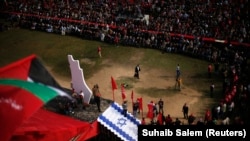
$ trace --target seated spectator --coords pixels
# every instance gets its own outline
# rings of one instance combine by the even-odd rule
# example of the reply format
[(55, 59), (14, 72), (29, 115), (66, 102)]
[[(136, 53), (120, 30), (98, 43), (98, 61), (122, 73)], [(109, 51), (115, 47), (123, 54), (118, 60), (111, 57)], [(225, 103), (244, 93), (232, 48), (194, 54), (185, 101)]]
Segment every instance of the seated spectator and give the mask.
[(146, 125), (146, 122), (145, 117), (142, 117), (141, 125)]
[(203, 119), (201, 118), (197, 121), (196, 125), (205, 125)]
[(173, 123), (172, 116), (171, 118), (170, 114), (168, 114), (165, 119), (165, 125), (172, 125)]
[(230, 118), (229, 117), (225, 117), (227, 118), (223, 119), (221, 124), (224, 125), (229, 125), (230, 123)]
[(195, 120), (195, 116), (192, 114), (188, 116), (188, 124), (191, 125), (193, 124)]
[(174, 125), (178, 125), (177, 126), (182, 124), (180, 120), (178, 119), (180, 118), (176, 118), (175, 122), (174, 120)]

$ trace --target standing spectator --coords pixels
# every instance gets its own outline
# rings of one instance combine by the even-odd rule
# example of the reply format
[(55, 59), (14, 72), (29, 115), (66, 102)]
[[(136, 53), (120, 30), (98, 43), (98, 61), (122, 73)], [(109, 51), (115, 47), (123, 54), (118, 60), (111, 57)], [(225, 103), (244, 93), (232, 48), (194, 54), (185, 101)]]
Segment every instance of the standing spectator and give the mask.
[(176, 71), (176, 78), (179, 78), (181, 73), (180, 70), (180, 66), (181, 65), (177, 64)]
[(208, 109), (207, 108), (205, 115), (204, 122), (205, 124), (209, 123), (212, 119), (211, 111)]
[(178, 89), (180, 91), (181, 90), (181, 86), (182, 80), (180, 76), (177, 78), (176, 79), (175, 89)]
[(97, 50), (98, 52), (99, 57), (102, 58), (102, 52), (101, 54), (102, 49), (100, 45), (99, 45)]
[(183, 105), (182, 111), (184, 116), (184, 119), (188, 119), (188, 114), (189, 108), (186, 103)]
[(156, 102), (153, 106), (153, 117), (157, 117), (158, 113), (157, 104)]
[(84, 94), (82, 90), (81, 90), (79, 94), (79, 103), (83, 104), (82, 105), (82, 109), (85, 109), (84, 100)]
[(123, 104), (122, 105), (123, 110), (122, 113), (126, 118), (127, 114), (127, 100), (124, 100)]
[(219, 61), (216, 61), (214, 64), (214, 71), (218, 76), (219, 73), (220, 65)]
[(159, 112), (164, 113), (163, 107), (164, 105), (164, 101), (162, 99), (161, 97), (159, 101), (158, 100)]
[(116, 47), (119, 47), (119, 43), (118, 45), (119, 42), (119, 38), (116, 34), (114, 38), (114, 43)]
[(100, 96), (101, 98), (101, 95), (99, 89), (99, 87), (97, 83), (95, 86), (94, 84), (94, 88), (93, 86), (92, 91), (94, 96), (94, 100), (97, 106), (99, 112), (101, 112), (100, 104), (101, 100)]
[(137, 117), (137, 113), (139, 108), (139, 102), (137, 101), (135, 102), (133, 102), (133, 116), (136, 117)]
[(208, 77), (211, 78), (212, 76), (212, 64), (209, 64), (208, 67)]
[(135, 68), (135, 72), (134, 77), (135, 77), (139, 79), (140, 77), (139, 78), (139, 73), (141, 70), (140, 66), (139, 65), (138, 63)]
[(210, 86), (210, 97), (213, 97), (214, 91), (215, 86), (213, 82)]

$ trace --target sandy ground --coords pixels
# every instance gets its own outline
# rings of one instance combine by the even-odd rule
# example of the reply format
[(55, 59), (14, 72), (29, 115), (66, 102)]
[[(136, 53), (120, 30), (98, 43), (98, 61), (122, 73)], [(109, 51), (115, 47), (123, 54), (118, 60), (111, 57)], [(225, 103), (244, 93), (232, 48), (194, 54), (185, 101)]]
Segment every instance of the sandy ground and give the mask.
[[(185, 86), (185, 82), (182, 87), (182, 90), (174, 95), (168, 96), (166, 92), (162, 94), (162, 98), (164, 102), (164, 115), (170, 114), (173, 119), (177, 117), (181, 119), (183, 123), (187, 123), (187, 121), (183, 119), (182, 107), (184, 103), (187, 103), (189, 107), (189, 113), (193, 113), (197, 118), (195, 119), (204, 118), (205, 110), (210, 107), (206, 107), (213, 101), (208, 97), (204, 97), (202, 93), (200, 93), (195, 90)], [(100, 71), (95, 74), (89, 79), (85, 80), (90, 89), (91, 89), (94, 84), (98, 84), (100, 88), (99, 88), (103, 98), (113, 100), (113, 94), (111, 86), (111, 75), (115, 80), (119, 80), (122, 77), (133, 77), (134, 71), (134, 66), (122, 66), (117, 64), (113, 64), (113, 63), (103, 58), (102, 64), (108, 64), (108, 67), (105, 67)], [(153, 69), (149, 69), (145, 70), (142, 65), (142, 70), (140, 74), (140, 79), (134, 84), (134, 88), (147, 88), (152, 87), (162, 89), (173, 88), (174, 90), (175, 79), (174, 77), (166, 79), (166, 78), (161, 76), (166, 76), (166, 72), (163, 72), (159, 70)], [(159, 98), (150, 97), (133, 89), (134, 93), (134, 99), (141, 97), (143, 98), (143, 113), (138, 116), (140, 120), (142, 116), (146, 116), (148, 111), (147, 104), (151, 101), (158, 102)], [(52, 74), (61, 86), (68, 88), (70, 88), (70, 78), (59, 76), (55, 73), (52, 72)], [(118, 85), (118, 89), (114, 91), (115, 98), (115, 102), (122, 104), (121, 91)], [(128, 90), (126, 93), (129, 106), (129, 112), (132, 112), (132, 105), (131, 94), (132, 90)], [(149, 122), (149, 118), (145, 120)], [(157, 74), (157, 76), (154, 75)]]

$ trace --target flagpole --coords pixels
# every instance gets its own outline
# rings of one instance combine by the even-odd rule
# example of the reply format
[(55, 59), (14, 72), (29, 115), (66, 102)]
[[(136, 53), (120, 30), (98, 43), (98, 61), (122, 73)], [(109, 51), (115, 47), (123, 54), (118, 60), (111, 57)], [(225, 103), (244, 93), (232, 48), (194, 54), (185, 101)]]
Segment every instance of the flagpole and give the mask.
[(115, 103), (114, 93), (114, 89), (113, 92), (113, 100)]
[(141, 110), (142, 116), (143, 118), (143, 107)]

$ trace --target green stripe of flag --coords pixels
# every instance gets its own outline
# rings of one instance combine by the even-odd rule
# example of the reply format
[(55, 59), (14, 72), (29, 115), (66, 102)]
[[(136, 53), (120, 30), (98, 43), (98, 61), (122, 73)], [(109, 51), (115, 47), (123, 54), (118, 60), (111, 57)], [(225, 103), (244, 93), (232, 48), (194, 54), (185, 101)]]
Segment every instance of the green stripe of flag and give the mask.
[(14, 86), (17, 87), (24, 89), (30, 92), (40, 99), (45, 103), (47, 102), (58, 95), (57, 92), (49, 87), (42, 84), (32, 82), (16, 79), (0, 79), (0, 85)]

